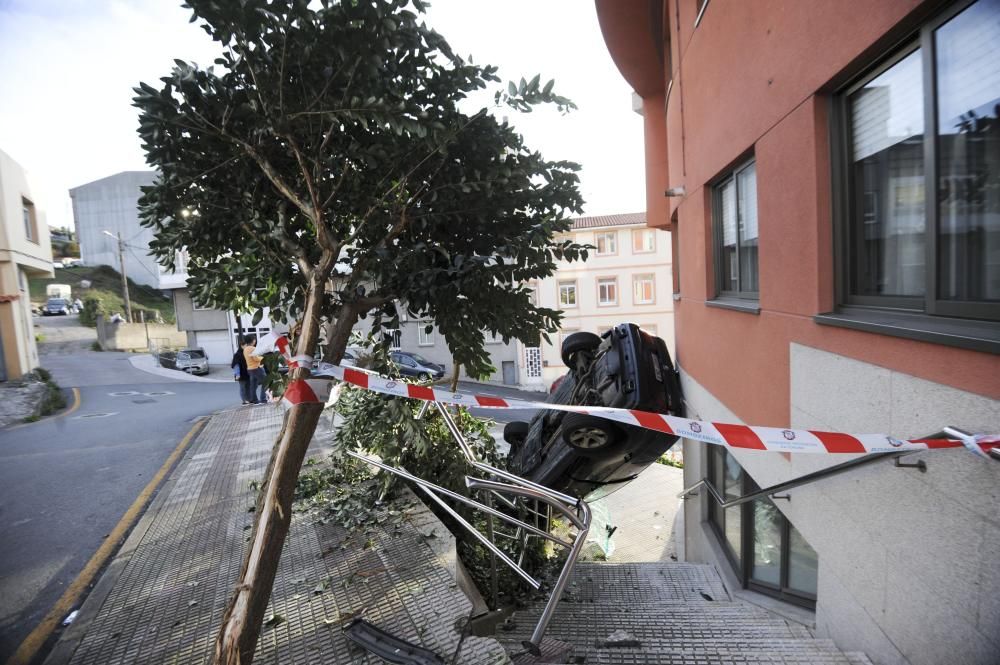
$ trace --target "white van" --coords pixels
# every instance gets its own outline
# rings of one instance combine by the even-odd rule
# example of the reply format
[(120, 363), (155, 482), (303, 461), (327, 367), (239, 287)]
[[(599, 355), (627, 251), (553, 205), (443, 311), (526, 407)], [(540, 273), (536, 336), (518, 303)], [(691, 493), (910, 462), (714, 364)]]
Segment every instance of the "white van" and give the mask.
[(71, 300), (71, 289), (70, 285), (64, 284), (49, 284), (46, 288), (46, 292), (47, 298), (61, 298), (67, 300)]

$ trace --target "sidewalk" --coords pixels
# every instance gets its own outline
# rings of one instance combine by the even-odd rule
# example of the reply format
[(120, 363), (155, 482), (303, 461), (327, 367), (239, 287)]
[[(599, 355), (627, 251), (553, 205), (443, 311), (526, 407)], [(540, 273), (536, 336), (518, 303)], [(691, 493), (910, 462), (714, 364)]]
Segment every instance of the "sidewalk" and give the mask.
[[(214, 416), (203, 429), (85, 603), (76, 621), (65, 631), (46, 664), (207, 663), (230, 590), (236, 580), (253, 516), (256, 493), (250, 484), (262, 478), (281, 419), (280, 407), (241, 407)], [(352, 646), (341, 633), (340, 622), (357, 613), (389, 632), (451, 658), (461, 637), (455, 625), (471, 613), (471, 603), (457, 587), (447, 553), (435, 554), (426, 539), (429, 512), (419, 504), (402, 524), (374, 530), (368, 548), (335, 524), (311, 522), (305, 514), (295, 513), (277, 575), (267, 616), (282, 618), (262, 628), (254, 663), (381, 663)], [(507, 662), (506, 654), (496, 640), (466, 636), (457, 663), (480, 664)], [(329, 425), (321, 425), (308, 456), (321, 456)]]

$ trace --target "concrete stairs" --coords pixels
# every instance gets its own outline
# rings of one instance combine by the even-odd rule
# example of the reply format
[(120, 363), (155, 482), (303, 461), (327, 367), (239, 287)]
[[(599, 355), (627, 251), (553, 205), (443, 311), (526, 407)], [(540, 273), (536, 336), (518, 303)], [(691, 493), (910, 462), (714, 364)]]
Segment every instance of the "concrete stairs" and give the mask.
[[(566, 663), (605, 665), (750, 665), (761, 663), (788, 665), (872, 665), (864, 654), (842, 652), (829, 640), (814, 638), (806, 626), (784, 619), (762, 608), (732, 599), (714, 569), (705, 565), (681, 563), (579, 563), (546, 633), (548, 647), (563, 641), (573, 648), (568, 652), (553, 647), (549, 655), (537, 658), (522, 653), (521, 641), (529, 637), (545, 605), (539, 601), (515, 613), (512, 630), (499, 630), (497, 636), (518, 665)], [(609, 646), (607, 640), (616, 630), (627, 633), (631, 646)]]

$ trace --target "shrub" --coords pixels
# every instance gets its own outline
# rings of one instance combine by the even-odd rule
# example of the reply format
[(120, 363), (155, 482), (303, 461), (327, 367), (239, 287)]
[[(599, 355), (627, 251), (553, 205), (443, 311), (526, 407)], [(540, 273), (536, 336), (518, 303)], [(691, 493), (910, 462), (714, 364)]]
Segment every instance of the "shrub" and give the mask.
[(124, 312), (124, 303), (121, 297), (111, 292), (100, 290), (92, 289), (87, 291), (83, 301), (83, 308), (79, 316), (80, 323), (84, 325), (94, 327), (98, 315), (110, 316), (114, 312)]

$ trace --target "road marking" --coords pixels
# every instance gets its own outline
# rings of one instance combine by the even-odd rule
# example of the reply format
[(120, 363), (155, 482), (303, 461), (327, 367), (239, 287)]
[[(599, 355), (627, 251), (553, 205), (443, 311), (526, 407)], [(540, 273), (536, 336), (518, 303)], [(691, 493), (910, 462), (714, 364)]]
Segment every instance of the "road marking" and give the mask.
[(118, 414), (118, 412), (101, 412), (97, 413), (92, 413), (79, 415), (74, 417), (73, 419), (82, 419), (103, 418), (110, 417)]
[(133, 396), (143, 394), (137, 391), (121, 391), (117, 392), (111, 392), (107, 394), (112, 397), (129, 396)]
[(183, 453), (207, 420), (199, 420), (188, 432), (129, 508), (86, 565), (45, 617), (25, 639), (5, 665), (28, 665), (35, 657), (54, 630), (73, 607), (96, 575), (118, 548), (119, 544), (135, 523), (144, 507), (163, 479)]
[(157, 391), (151, 392), (142, 393), (143, 395), (152, 397), (157, 396), (164, 396), (175, 395), (175, 392), (165, 391)]

